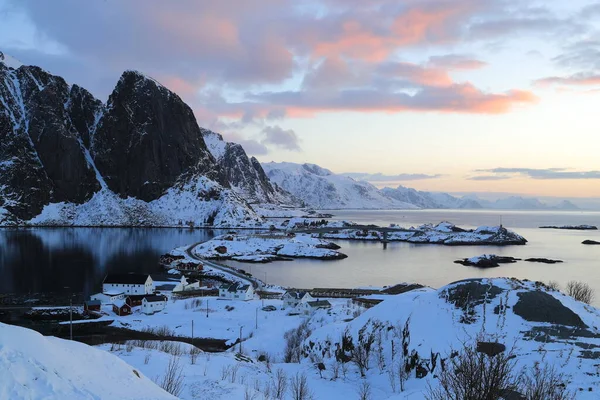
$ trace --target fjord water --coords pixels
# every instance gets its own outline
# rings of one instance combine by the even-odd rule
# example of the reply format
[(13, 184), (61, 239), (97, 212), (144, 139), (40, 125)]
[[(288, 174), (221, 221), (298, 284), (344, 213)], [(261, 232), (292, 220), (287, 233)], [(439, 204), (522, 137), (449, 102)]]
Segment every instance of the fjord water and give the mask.
[(67, 290), (88, 295), (100, 290), (102, 280), (108, 272), (143, 272), (154, 273), (159, 272), (158, 259), (160, 255), (174, 248), (195, 242), (208, 240), (215, 235), (212, 230), (199, 230), (164, 228), (39, 228), (17, 229), (0, 229), (0, 293), (13, 293), (18, 294), (60, 292)]
[[(539, 229), (541, 225), (572, 225), (587, 224), (600, 226), (600, 212), (501, 211), (423, 210), (362, 211), (334, 211), (334, 219), (354, 221), (363, 224), (375, 224), (385, 226), (393, 222), (405, 227), (415, 226), (425, 223), (452, 222), (462, 227), (471, 228), (483, 225), (503, 225), (525, 237), (530, 242), (524, 246), (450, 246), (423, 244), (395, 243), (382, 244), (357, 241), (335, 241), (343, 247), (339, 250), (348, 255), (348, 259), (332, 261), (298, 260), (251, 266), (253, 274), (263, 279), (266, 272), (269, 283), (305, 288), (326, 287), (382, 286), (402, 282), (416, 282), (434, 287), (438, 287), (457, 280), (474, 277), (494, 277), (505, 276), (545, 281), (556, 280), (563, 286), (570, 280), (582, 280), (592, 285), (600, 297), (600, 246), (587, 246), (580, 243), (585, 239), (600, 240), (600, 231), (587, 231)], [(455, 264), (454, 260), (480, 255), (485, 253), (521, 258), (540, 257), (564, 260), (559, 264), (545, 264), (520, 261), (514, 264), (503, 264), (498, 268), (483, 269)], [(231, 263), (242, 268), (249, 269), (247, 264)]]
[[(506, 276), (546, 281), (555, 280), (563, 284), (573, 279), (587, 282), (594, 287), (600, 297), (600, 246), (585, 246), (580, 243), (586, 239), (600, 240), (600, 231), (574, 231), (537, 229), (542, 225), (590, 224), (600, 226), (600, 212), (493, 211), (425, 210), (411, 211), (334, 211), (335, 219), (382, 225), (396, 223), (407, 227), (424, 223), (437, 223), (445, 220), (464, 227), (501, 224), (529, 239), (528, 245), (500, 247), (480, 246), (451, 247), (438, 245), (417, 245), (405, 243), (373, 243), (353, 241), (337, 241), (348, 258), (334, 261), (300, 260), (262, 264), (229, 263), (246, 270), (269, 282), (292, 287), (330, 287), (383, 286), (405, 281), (416, 282), (436, 287), (464, 278)], [(176, 247), (207, 240), (224, 231), (210, 230), (127, 228), (34, 228), (30, 229), (0, 229), (0, 293), (32, 293), (60, 291), (66, 286), (77, 292), (88, 294), (98, 290), (101, 282), (107, 272), (143, 271), (152, 273), (160, 271), (157, 262), (160, 255)], [(452, 263), (457, 259), (479, 255), (489, 253), (520, 258), (539, 257), (562, 259), (565, 263), (552, 265), (522, 262), (484, 270)]]

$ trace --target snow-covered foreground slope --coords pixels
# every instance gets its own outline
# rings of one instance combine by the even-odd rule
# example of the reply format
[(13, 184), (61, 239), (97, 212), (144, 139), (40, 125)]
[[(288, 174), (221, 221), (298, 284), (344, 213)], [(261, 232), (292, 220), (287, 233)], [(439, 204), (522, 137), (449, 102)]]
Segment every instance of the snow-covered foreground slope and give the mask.
[(313, 164), (277, 163), (271, 162), (262, 164), (269, 179), (285, 190), (304, 202), (307, 206), (322, 209), (415, 209), (417, 206), (391, 198), (383, 194), (374, 186), (367, 182), (355, 180), (349, 177), (335, 174), (328, 170)]
[(109, 353), (83, 344), (50, 337), (45, 337), (38, 333), (27, 329), (0, 323), (0, 398), (13, 400), (26, 399), (30, 400), (45, 399), (75, 399), (88, 400), (109, 399), (148, 400), (175, 399), (136, 369)]
[[(167, 323), (180, 336), (191, 331), (191, 321), (196, 320), (196, 334), (202, 338), (220, 331), (222, 337), (234, 341), (242, 332), (243, 342), (220, 354), (199, 353), (194, 360), (187, 345), (182, 344), (177, 356), (184, 380), (181, 399), (221, 399), (276, 398), (273, 392), (282, 376), (286, 384), (283, 399), (292, 399), (292, 381), (296, 374), (303, 374), (314, 399), (361, 398), (356, 394), (368, 383), (371, 400), (425, 399), (430, 386), (436, 388), (443, 365), (451, 367), (451, 354), (462, 349), (465, 344), (513, 354), (515, 363), (514, 374), (525, 374), (538, 364), (553, 366), (576, 399), (597, 399), (600, 392), (600, 381), (597, 365), (600, 354), (600, 311), (538, 283), (506, 278), (465, 280), (453, 283), (439, 289), (421, 288), (397, 295), (376, 294), (367, 297), (382, 302), (367, 310), (347, 299), (328, 299), (332, 308), (316, 310), (312, 315), (287, 315), (290, 309), (282, 309), (282, 300), (266, 299), (264, 305), (274, 306), (275, 311), (263, 311), (260, 299), (246, 302), (220, 301), (214, 298), (194, 299), (175, 299), (163, 312), (150, 316), (119, 317), (118, 321), (159, 325)], [(100, 347), (114, 353), (148, 376), (161, 376), (173, 356), (148, 343), (138, 343), (131, 348), (106, 345)], [(362, 377), (356, 350), (370, 342)], [(397, 374), (406, 364), (408, 371), (402, 389)], [(205, 301), (210, 302), (210, 317), (204, 317)], [(236, 355), (241, 348), (243, 356)]]
[[(537, 283), (514, 279), (498, 278), (459, 281), (436, 290), (425, 288), (390, 297), (347, 324), (328, 325), (317, 329), (304, 341), (303, 351), (307, 362), (316, 357), (323, 360), (326, 365), (332, 365), (341, 357), (340, 348), (347, 357), (352, 358), (350, 341), (355, 347), (373, 339), (370, 364), (366, 374), (370, 382), (378, 382), (377, 390), (386, 390), (381, 376), (391, 367), (410, 359), (411, 370), (406, 384), (407, 392), (415, 391), (423, 396), (428, 384), (436, 385), (434, 375), (440, 373), (444, 361), (447, 367), (452, 352), (463, 349), (464, 344), (475, 345), (479, 342), (499, 343), (516, 356), (516, 375), (531, 368), (537, 363), (550, 365), (563, 374), (568, 388), (576, 394), (576, 399), (597, 399), (600, 395), (600, 382), (597, 365), (600, 354), (596, 349), (600, 344), (600, 311)], [(409, 339), (404, 341), (406, 350), (403, 358), (403, 332), (405, 328)], [(376, 398), (390, 398), (393, 394), (388, 384), (388, 394)], [(417, 379), (417, 371), (425, 377)], [(346, 346), (341, 344), (345, 335)]]

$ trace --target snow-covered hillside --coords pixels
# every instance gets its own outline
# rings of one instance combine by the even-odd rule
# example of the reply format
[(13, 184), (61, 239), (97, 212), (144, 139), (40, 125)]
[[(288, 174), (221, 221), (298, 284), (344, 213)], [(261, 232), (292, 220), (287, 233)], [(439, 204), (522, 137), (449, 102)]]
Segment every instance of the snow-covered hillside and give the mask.
[(272, 162), (261, 164), (270, 180), (302, 201), (308, 206), (320, 209), (417, 209), (417, 206), (385, 196), (374, 186), (369, 183), (352, 179), (348, 177), (336, 174), (326, 169), (313, 164), (277, 163)]
[(9, 400), (69, 399), (94, 400), (98, 399), (159, 400), (175, 399), (136, 369), (110, 353), (80, 343), (44, 336), (32, 330), (0, 323), (0, 398)]

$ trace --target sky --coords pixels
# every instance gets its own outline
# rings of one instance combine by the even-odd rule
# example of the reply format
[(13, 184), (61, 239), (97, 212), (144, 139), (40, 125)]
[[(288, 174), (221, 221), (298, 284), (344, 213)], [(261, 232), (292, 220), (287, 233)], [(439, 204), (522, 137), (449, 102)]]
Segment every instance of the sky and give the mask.
[(199, 125), (221, 133), (228, 140), (242, 144), (248, 153), (263, 161), (309, 162), (368, 181), (380, 187), (402, 185), (424, 190), (455, 192), (508, 192), (528, 195), (570, 197), (600, 197), (600, 3), (586, 0), (223, 0), (180, 0), (172, 3), (159, 0), (0, 0), (0, 49), (27, 64), (34, 64), (86, 88), (105, 102), (123, 71), (134, 68), (152, 77), (180, 95), (194, 111)]

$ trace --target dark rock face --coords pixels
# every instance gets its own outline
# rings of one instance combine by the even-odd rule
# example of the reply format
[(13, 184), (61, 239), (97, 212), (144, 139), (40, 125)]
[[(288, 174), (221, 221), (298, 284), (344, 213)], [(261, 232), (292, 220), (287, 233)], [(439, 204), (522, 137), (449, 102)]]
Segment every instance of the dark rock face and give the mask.
[(483, 353), (491, 357), (495, 356), (502, 353), (506, 350), (506, 346), (504, 344), (497, 342), (486, 342), (478, 341), (476, 348), (477, 352)]
[(529, 292), (518, 293), (519, 299), (513, 308), (514, 313), (520, 316), (527, 321), (541, 322), (585, 328), (587, 327), (576, 313), (566, 307), (558, 300), (552, 296), (542, 291), (531, 291)]
[(563, 263), (563, 261), (562, 260), (558, 260), (542, 258), (528, 258), (523, 261), (530, 262), (534, 262), (550, 264)]
[(582, 243), (582, 244), (587, 245), (600, 245), (600, 242), (599, 241), (589, 240), (584, 240)]
[(89, 199), (99, 187), (94, 172), (87, 163), (83, 149), (80, 143), (82, 134), (73, 122), (74, 116), (68, 106), (71, 102), (71, 89), (62, 78), (51, 75), (36, 66), (23, 66), (15, 70), (0, 64), (0, 96), (5, 106), (0, 114), (0, 204), (19, 218), (27, 219), (39, 214), (45, 204), (52, 202), (69, 201), (75, 203), (82, 203)]
[(467, 266), (473, 266), (481, 268), (488, 268), (497, 267), (501, 264), (510, 263), (515, 263), (521, 259), (511, 257), (503, 256), (490, 255), (486, 257), (480, 257), (475, 261), (471, 259), (467, 258), (459, 260), (453, 262)]
[(126, 71), (121, 77), (116, 87), (108, 99), (107, 109), (96, 130), (92, 144), (92, 150), (97, 167), (103, 175), (109, 188), (122, 197), (132, 196), (147, 201), (157, 199), (183, 175), (190, 174), (202, 174), (226, 186), (226, 182), (218, 172), (215, 161), (207, 149), (192, 111), (178, 96), (154, 81), (134, 71)]

